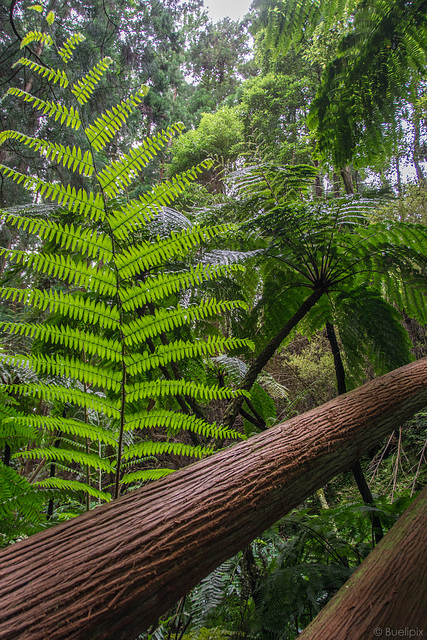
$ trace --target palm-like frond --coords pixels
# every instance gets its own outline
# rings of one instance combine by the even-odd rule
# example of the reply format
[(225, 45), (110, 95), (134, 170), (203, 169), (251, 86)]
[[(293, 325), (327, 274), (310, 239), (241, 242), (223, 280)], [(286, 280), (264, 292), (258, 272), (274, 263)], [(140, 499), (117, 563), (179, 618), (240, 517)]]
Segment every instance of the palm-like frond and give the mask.
[[(34, 343), (32, 353), (1, 353), (1, 361), (7, 366), (35, 372), (37, 379), (25, 384), (13, 380), (3, 390), (11, 396), (42, 401), (44, 406), (55, 406), (56, 412), (46, 416), (16, 411), (5, 417), (12, 443), (21, 443), (25, 434), (40, 434), (36, 446), (16, 451), (14, 456), (56, 465), (77, 476), (73, 479), (56, 477), (37, 480), (37, 492), (50, 496), (76, 492), (97, 499), (109, 499), (102, 487), (94, 488), (93, 475), (114, 475), (116, 497), (122, 481), (124, 486), (166, 474), (171, 470), (146, 468), (159, 455), (204, 456), (212, 452), (212, 447), (178, 442), (179, 432), (188, 431), (201, 438), (238, 438), (239, 434), (186, 413), (177, 415), (172, 409), (176, 397), (206, 402), (236, 396), (234, 390), (202, 381), (188, 381), (174, 374), (183, 360), (201, 359), (229, 348), (250, 347), (248, 340), (217, 337), (194, 340), (170, 337), (178, 329), (190, 328), (195, 321), (219, 315), (224, 311), (243, 307), (244, 303), (209, 299), (191, 306), (176, 304), (180, 294), (187, 289), (242, 269), (241, 265), (202, 264), (186, 267), (197, 250), (228, 229), (225, 225), (208, 228), (190, 225), (165, 231), (164, 217), (172, 214), (164, 210), (210, 162), (205, 162), (132, 201), (122, 197), (137, 174), (183, 126), (176, 125), (154, 136), (94, 173), (94, 157), (111, 140), (148, 91), (144, 86), (128, 99), (109, 109), (85, 129), (88, 148), (63, 146), (12, 131), (2, 132), (0, 143), (12, 139), (21, 142), (52, 163), (59, 163), (84, 177), (91, 177), (96, 190), (46, 181), (1, 165), (3, 174), (25, 187), (31, 194), (57, 204), (48, 219), (28, 206), (4, 212), (8, 222), (49, 244), (26, 251), (16, 248), (0, 249), (10, 265), (49, 278), (54, 285), (49, 290), (1, 288), (2, 298), (48, 314), (48, 322), (3, 321), (0, 328), (11, 336), (24, 336)], [(112, 61), (106, 57), (68, 89), (68, 98), (84, 106)], [(65, 107), (16, 91), (26, 102), (72, 129), (81, 125), (78, 107)], [(67, 90), (68, 82), (64, 72), (42, 69), (27, 60), (24, 64)], [(70, 38), (58, 54), (67, 63), (80, 36)], [(142, 436), (146, 429), (162, 429), (168, 438), (155, 443)], [(73, 216), (73, 223), (61, 221), (57, 210)], [(167, 299), (168, 309), (158, 307)], [(87, 481), (80, 481), (83, 470)]]

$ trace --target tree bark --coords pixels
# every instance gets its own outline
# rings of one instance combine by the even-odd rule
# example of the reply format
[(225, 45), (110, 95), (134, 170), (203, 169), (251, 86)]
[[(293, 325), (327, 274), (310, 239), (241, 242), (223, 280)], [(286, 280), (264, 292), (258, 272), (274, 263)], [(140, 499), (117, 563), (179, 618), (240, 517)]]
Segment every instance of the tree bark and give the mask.
[[(4, 640), (43, 640), (100, 639), (132, 640), (214, 569), (339, 473), (346, 470), (395, 428), (427, 404), (427, 357), (392, 372), (330, 402), (194, 464), (144, 488), (130, 493), (111, 503), (17, 543), (0, 552), (0, 637)], [(388, 599), (382, 604), (391, 608), (396, 604)]]
[(298, 638), (305, 640), (347, 640), (354, 638), (361, 640), (371, 640), (376, 637), (405, 637), (413, 638), (423, 636), (427, 631), (427, 489), (426, 487), (335, 596)]

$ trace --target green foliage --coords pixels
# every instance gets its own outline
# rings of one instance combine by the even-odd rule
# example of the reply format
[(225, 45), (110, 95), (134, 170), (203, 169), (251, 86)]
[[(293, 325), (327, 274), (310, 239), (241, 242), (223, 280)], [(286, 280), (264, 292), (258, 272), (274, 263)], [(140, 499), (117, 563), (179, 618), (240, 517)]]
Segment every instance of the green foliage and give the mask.
[(314, 96), (314, 91), (311, 87), (312, 83), (307, 75), (301, 76), (299, 68), (293, 74), (270, 73), (251, 79), (244, 83), (239, 91), (239, 105), (238, 114), (244, 125), (244, 137), (246, 145), (242, 150), (244, 153), (253, 152), (253, 142), (267, 151), (267, 157), (273, 159), (278, 164), (301, 164), (310, 162), (312, 151), (305, 120), (310, 98)]
[[(378, 205), (377, 201), (360, 198), (326, 201), (318, 200), (297, 203), (295, 194), (314, 173), (311, 167), (283, 167), (266, 164), (241, 170), (233, 177), (233, 187), (239, 198), (239, 208), (250, 237), (262, 235), (269, 241), (268, 247), (254, 257), (263, 273), (263, 293), (254, 306), (247, 330), (257, 326), (260, 347), (266, 338), (274, 336), (284, 324), (284, 319), (295, 314), (307, 296), (306, 291), (320, 289), (324, 294), (297, 329), (310, 335), (323, 327), (327, 321), (337, 324), (347, 353), (350, 367), (355, 379), (360, 380), (363, 357), (368, 357), (379, 374), (410, 361), (410, 345), (394, 305), (424, 325), (427, 320), (423, 300), (425, 295), (426, 239), (425, 226), (399, 222), (373, 222), (373, 211)], [(263, 334), (259, 329), (260, 318), (263, 324)]]
[[(241, 437), (238, 433), (219, 427), (191, 414), (175, 412), (176, 401), (207, 402), (236, 395), (232, 389), (200, 381), (188, 381), (181, 377), (179, 366), (190, 358), (204, 359), (225, 349), (248, 347), (248, 341), (215, 335), (208, 338), (184, 339), (174, 336), (201, 318), (209, 319), (224, 310), (237, 314), (245, 305), (240, 301), (220, 301), (211, 297), (198, 304), (190, 304), (184, 290), (241, 270), (240, 264), (191, 264), (195, 252), (228, 229), (225, 225), (207, 228), (189, 226), (163, 237), (152, 233), (154, 221), (174, 198), (209, 165), (206, 161), (135, 199), (129, 198), (129, 187), (151, 160), (166, 145), (180, 126), (171, 127), (111, 161), (100, 151), (114, 138), (146, 93), (145, 87), (89, 123), (79, 106), (91, 100), (95, 87), (112, 61), (105, 57), (67, 91), (64, 98), (79, 105), (66, 109), (57, 102), (47, 103), (21, 91), (9, 91), (72, 129), (80, 122), (84, 124), (86, 150), (78, 145), (68, 147), (12, 131), (3, 131), (1, 141), (16, 140), (37, 152), (44, 161), (61, 163), (82, 180), (87, 176), (87, 188), (51, 182), (1, 164), (0, 171), (26, 188), (32, 198), (49, 200), (57, 206), (48, 217), (37, 216), (27, 207), (2, 212), (9, 225), (38, 236), (43, 242), (29, 252), (11, 247), (1, 249), (9, 267), (46, 278), (51, 284), (41, 288), (2, 287), (0, 295), (16, 304), (44, 312), (45, 322), (3, 320), (1, 327), (8, 337), (24, 336), (32, 341), (32, 353), (2, 352), (2, 365), (33, 373), (33, 381), (24, 384), (18, 377), (3, 388), (12, 397), (30, 398), (43, 413), (3, 409), (4, 444), (12, 449), (13, 465), (19, 460), (40, 461), (37, 475), (50, 465), (51, 477), (22, 482), (12, 468), (4, 468), (5, 500), (2, 515), (18, 510), (23, 518), (41, 510), (39, 496), (60, 496), (77, 493), (98, 500), (110, 500), (113, 479), (115, 498), (122, 488), (167, 474), (172, 470), (158, 468), (157, 456), (201, 457), (212, 453), (213, 447), (202, 444), (214, 438)], [(42, 71), (46, 78), (64, 89), (69, 85), (64, 71)], [(75, 37), (59, 49), (63, 62), (67, 62), (80, 37)], [(192, 432), (195, 444), (188, 444), (176, 439), (180, 432)], [(147, 429), (164, 434), (156, 441), (147, 441)], [(62, 470), (63, 478), (51, 472), (55, 466)], [(30, 505), (34, 495), (38, 495), (36, 508)], [(20, 62), (40, 70), (27, 60)]]
[(174, 142), (171, 149), (172, 155), (172, 160), (168, 168), (170, 175), (187, 170), (191, 166), (197, 164), (207, 157), (215, 158), (216, 164), (211, 170), (211, 174), (206, 177), (204, 182), (210, 182), (212, 191), (223, 190), (222, 174), (225, 167), (231, 167), (239, 155), (239, 145), (243, 139), (243, 126), (238, 117), (238, 108), (223, 107), (214, 114), (204, 114), (197, 129), (188, 131)]
[[(426, 4), (424, 0), (408, 4), (404, 1), (335, 1), (326, 3), (315, 0), (288, 0), (277, 3), (269, 15), (266, 42), (276, 57), (285, 54), (293, 47), (324, 70), (317, 94), (310, 107), (309, 125), (317, 139), (318, 147), (324, 159), (331, 159), (335, 167), (340, 168), (354, 161), (363, 166), (375, 160), (388, 135), (386, 124), (394, 125), (402, 99), (408, 98), (415, 82), (424, 75), (427, 44)], [(328, 43), (327, 50), (322, 52), (322, 39)]]
[[(311, 503), (292, 512), (251, 543), (249, 547), (217, 568), (194, 589), (176, 611), (155, 630), (152, 637), (161, 640), (171, 634), (185, 633), (186, 640), (219, 639), (239, 635), (260, 640), (266, 637), (276, 639), (295, 639), (349, 577), (370, 551), (371, 529), (366, 514), (374, 509), (357, 501), (351, 500), (335, 508), (318, 510)], [(380, 515), (387, 531), (411, 502), (411, 498), (397, 499), (392, 505), (380, 499), (375, 510)]]

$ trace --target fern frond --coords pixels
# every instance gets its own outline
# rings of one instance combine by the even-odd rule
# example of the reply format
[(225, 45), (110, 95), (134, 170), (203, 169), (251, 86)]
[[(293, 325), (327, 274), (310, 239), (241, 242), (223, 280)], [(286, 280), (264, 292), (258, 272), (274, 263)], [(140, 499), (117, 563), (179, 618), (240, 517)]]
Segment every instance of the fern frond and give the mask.
[(181, 274), (161, 274), (156, 277), (150, 278), (142, 285), (121, 290), (120, 295), (124, 310), (131, 311), (143, 306), (149, 301), (156, 302), (166, 297), (183, 289), (194, 287), (205, 281), (216, 279), (222, 276), (229, 276), (232, 272), (241, 271), (245, 269), (240, 265), (199, 265)]
[(45, 240), (52, 241), (59, 244), (63, 249), (84, 254), (91, 259), (97, 257), (100, 261), (109, 262), (113, 256), (112, 247), (112, 242), (108, 235), (99, 230), (95, 230), (67, 224), (63, 225), (52, 220), (48, 220), (17, 215), (9, 209), (3, 211), (5, 221), (12, 225), (29, 233), (38, 235)]
[(55, 120), (60, 120), (61, 124), (65, 122), (67, 126), (70, 126), (76, 130), (80, 129), (81, 123), (79, 112), (73, 107), (68, 108), (61, 104), (42, 100), (18, 88), (12, 87), (8, 89), (7, 94), (8, 94), (20, 97), (25, 101), (33, 104), (36, 109), (42, 111), (43, 115), (54, 116)]
[(127, 473), (121, 478), (121, 484), (130, 484), (134, 482), (147, 482), (157, 480), (166, 476), (174, 472), (174, 470), (170, 469), (146, 469)]
[(87, 484), (76, 480), (67, 480), (56, 477), (48, 478), (43, 480), (34, 482), (32, 486), (44, 489), (57, 489), (60, 493), (79, 492), (84, 492), (95, 498), (108, 502), (112, 500), (111, 495), (105, 492)]
[(44, 324), (39, 324), (0, 322), (0, 328), (9, 332), (9, 333), (52, 342), (80, 352), (84, 351), (88, 355), (94, 355), (102, 359), (118, 362), (122, 360), (122, 351), (121, 344), (116, 340), (110, 340), (100, 335), (78, 329), (74, 329), (64, 326), (60, 326)]
[(148, 271), (153, 268), (163, 264), (178, 256), (186, 255), (192, 248), (228, 230), (229, 226), (224, 224), (213, 227), (195, 227), (183, 230), (180, 234), (172, 232), (169, 238), (161, 239), (159, 237), (156, 243), (141, 241), (137, 246), (131, 247), (117, 256), (116, 260), (116, 264), (121, 278), (126, 279), (144, 271)]
[(147, 138), (137, 147), (131, 148), (128, 154), (123, 154), (119, 160), (113, 162), (102, 170), (98, 175), (99, 182), (106, 194), (111, 197), (115, 197), (136, 178), (138, 171), (142, 170), (147, 164), (168, 142), (176, 132), (177, 126), (174, 125), (165, 131), (161, 131), (151, 139)]
[(214, 400), (227, 399), (241, 395), (249, 397), (249, 393), (242, 390), (235, 391), (229, 388), (216, 386), (218, 385), (209, 386), (199, 383), (183, 380), (167, 380), (160, 379), (153, 381), (147, 381), (133, 385), (125, 385), (128, 402), (133, 402), (137, 400), (151, 398), (158, 398), (176, 395), (185, 395), (202, 400), (210, 401)]
[(138, 458), (150, 456), (156, 456), (164, 454), (168, 454), (189, 456), (198, 458), (202, 458), (213, 454), (215, 450), (211, 447), (194, 446), (177, 442), (154, 442), (146, 441), (128, 447), (123, 453), (123, 460), (129, 460), (133, 458)]
[(68, 419), (58, 416), (43, 416), (36, 414), (25, 414), (17, 411), (17, 415), (12, 418), (17, 425), (27, 429), (39, 430), (46, 429), (53, 432), (59, 431), (83, 438), (87, 438), (92, 441), (98, 441), (116, 446), (117, 442), (112, 433), (103, 428), (93, 424), (72, 419)]
[(189, 182), (195, 179), (205, 169), (209, 168), (213, 164), (209, 160), (201, 163), (192, 169), (175, 176), (172, 180), (163, 182), (155, 187), (148, 193), (144, 194), (139, 197), (139, 201), (134, 200), (118, 211), (117, 210), (108, 216), (109, 223), (117, 239), (126, 239), (131, 232), (142, 225), (144, 226), (162, 212), (162, 208), (168, 205), (180, 194), (184, 191)]
[(50, 199), (58, 204), (68, 208), (71, 212), (78, 212), (83, 216), (89, 216), (93, 221), (105, 218), (104, 202), (102, 194), (95, 194), (91, 191), (89, 194), (83, 189), (77, 190), (69, 185), (66, 187), (61, 184), (55, 183), (48, 183), (34, 176), (27, 176), (11, 168), (4, 165), (0, 165), (0, 169), (6, 177), (10, 177), (19, 184), (21, 183), (29, 192), (37, 192), (42, 196)]
[[(73, 171), (78, 170), (79, 173), (86, 176), (92, 175), (94, 168), (91, 152), (87, 151), (83, 153), (80, 147), (76, 147), (70, 148), (58, 143), (49, 143), (37, 138), (31, 137), (16, 131), (7, 130), (0, 133), (0, 145), (9, 139), (15, 139), (23, 143), (30, 148), (35, 149), (44, 157), (52, 162), (61, 163), (65, 167)], [(61, 119), (65, 120), (66, 116), (64, 112)]]
[(111, 271), (87, 266), (85, 262), (75, 262), (69, 255), (38, 254), (17, 250), (0, 249), (0, 255), (6, 254), (9, 258), (13, 260), (18, 264), (23, 264), (27, 267), (39, 272), (63, 279), (76, 286), (85, 288), (87, 290), (97, 291), (101, 294), (114, 295), (117, 290), (116, 277)]
[(86, 323), (96, 324), (106, 328), (117, 328), (120, 318), (117, 307), (104, 304), (102, 301), (96, 302), (77, 294), (66, 294), (61, 291), (57, 291), (53, 290), (47, 291), (19, 289), (5, 287), (0, 289), (0, 297), (25, 304), (43, 310), (56, 311), (62, 315), (74, 319), (81, 320)]
[(81, 105), (85, 104), (91, 97), (96, 86), (106, 71), (113, 61), (110, 57), (105, 57), (94, 66), (91, 70), (77, 82), (73, 84), (71, 91)]
[(115, 418), (120, 418), (120, 412), (117, 407), (117, 403), (111, 401), (98, 395), (84, 392), (79, 390), (57, 385), (50, 385), (38, 383), (39, 384), (31, 384), (23, 385), (15, 384), (5, 385), (4, 390), (14, 394), (19, 394), (23, 396), (27, 396), (41, 398), (47, 401), (52, 401), (57, 400), (62, 402), (66, 402), (98, 411), (108, 417)]
[(219, 439), (245, 439), (244, 435), (231, 429), (221, 427), (221, 425), (207, 423), (205, 420), (198, 418), (194, 415), (172, 412), (174, 411), (152, 409), (152, 411), (126, 415), (125, 431), (139, 429), (164, 428), (173, 432), (178, 432), (184, 430), (193, 432), (205, 437), (211, 437)]
[(78, 43), (82, 42), (87, 38), (80, 33), (76, 33), (69, 37), (62, 47), (58, 51), (58, 53), (66, 65), (69, 62), (74, 52), (74, 50)]
[(48, 81), (52, 81), (52, 79), (54, 83), (60, 82), (59, 83), (62, 88), (66, 88), (69, 83), (68, 79), (64, 71), (51, 69), (47, 67), (41, 65), (29, 59), (25, 58), (21, 58), (15, 64), (14, 62), (13, 68), (19, 64), (30, 68), (31, 70), (48, 79)]
[(75, 450), (67, 449), (56, 447), (41, 447), (18, 452), (12, 456), (33, 459), (41, 459), (57, 461), (87, 465), (94, 469), (100, 469), (107, 472), (113, 471), (113, 467), (107, 459), (101, 458), (96, 454), (86, 453)]
[(30, 522), (36, 522), (40, 519), (39, 511), (43, 508), (41, 492), (37, 491), (35, 487), (24, 477), (19, 475), (15, 470), (10, 467), (5, 465), (0, 460), (0, 518), (9, 518), (12, 514), (16, 515), (17, 512)]
[(102, 150), (106, 144), (110, 141), (125, 123), (127, 119), (133, 112), (136, 106), (141, 103), (148, 92), (149, 88), (143, 85), (136, 93), (132, 95), (126, 100), (116, 105), (96, 119), (93, 123), (86, 128), (85, 132), (93, 148), (97, 151)]
[(29, 31), (22, 39), (20, 45), (21, 49), (27, 46), (33, 42), (38, 42), (46, 46), (53, 44), (52, 38), (49, 34), (37, 31)]
[(237, 348), (242, 346), (253, 348), (253, 344), (250, 341), (236, 338), (228, 338), (221, 336), (210, 336), (205, 340), (200, 340), (184, 341), (180, 340), (172, 342), (167, 345), (159, 345), (153, 354), (147, 351), (140, 355), (136, 354), (128, 358), (128, 366), (127, 371), (130, 376), (136, 375), (154, 368), (164, 366), (172, 362), (178, 362), (181, 360), (194, 357), (211, 355), (216, 352), (225, 349)]
[(20, 413), (15, 408), (4, 405), (0, 405), (0, 419), (1, 423), (0, 442), (13, 442), (15, 446), (21, 446), (21, 444), (27, 444), (29, 441), (37, 439), (37, 431), (34, 425), (27, 423), (24, 424), (20, 419)]
[(77, 359), (63, 356), (27, 355), (13, 354), (15, 355), (0, 354), (0, 361), (19, 367), (31, 367), (35, 372), (59, 376), (63, 376), (102, 388), (116, 392), (120, 389), (121, 374), (112, 371), (106, 370), (98, 365), (94, 366)]
[(153, 315), (144, 316), (123, 326), (124, 341), (126, 345), (140, 344), (148, 338), (153, 338), (161, 333), (165, 333), (181, 326), (213, 316), (221, 316), (227, 311), (231, 311), (235, 309), (246, 309), (247, 305), (242, 301), (219, 301), (215, 298), (211, 298), (200, 302), (197, 306), (182, 307), (178, 305), (173, 309), (156, 309)]

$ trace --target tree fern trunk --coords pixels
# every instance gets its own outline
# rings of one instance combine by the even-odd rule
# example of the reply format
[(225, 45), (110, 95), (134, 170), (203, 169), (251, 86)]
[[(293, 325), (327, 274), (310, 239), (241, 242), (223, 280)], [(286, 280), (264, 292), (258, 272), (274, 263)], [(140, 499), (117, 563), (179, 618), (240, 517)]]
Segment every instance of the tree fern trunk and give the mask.
[[(48, 640), (97, 639), (132, 640), (214, 569), (339, 473), (345, 470), (401, 423), (427, 404), (427, 358), (394, 371), (326, 404), (190, 466), (88, 513), (17, 543), (0, 552), (0, 637), (4, 640)], [(411, 600), (411, 611), (415, 610), (415, 603), (425, 599), (425, 594), (412, 584), (411, 591), (387, 591), (379, 603), (376, 593), (359, 595), (365, 604), (365, 615), (376, 602), (391, 619), (396, 606)], [(395, 586), (395, 579), (386, 573), (383, 586)], [(403, 571), (407, 559), (404, 554), (395, 568)], [(366, 581), (376, 577), (365, 572)], [(327, 639), (339, 637), (331, 633)]]
[[(331, 323), (327, 322), (326, 325), (327, 336), (330, 343), (331, 349), (333, 355), (337, 384), (338, 395), (345, 394), (347, 390), (346, 386), (344, 365), (342, 361), (341, 354), (334, 327)], [(364, 475), (359, 460), (352, 468), (353, 475), (362, 498), (365, 504), (374, 505), (374, 500), (368, 484)], [(374, 513), (369, 514), (371, 520), (373, 536), (377, 545), (383, 536), (383, 532), (380, 518)]]
[[(242, 390), (249, 391), (263, 369), (276, 352), (285, 338), (288, 336), (293, 329), (319, 300), (325, 291), (321, 288), (318, 288), (304, 301), (296, 313), (270, 341), (250, 366), (240, 386)], [(232, 400), (229, 404), (226, 410), (222, 421), (225, 426), (232, 426), (235, 421), (244, 401), (244, 396), (239, 396)]]

